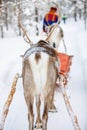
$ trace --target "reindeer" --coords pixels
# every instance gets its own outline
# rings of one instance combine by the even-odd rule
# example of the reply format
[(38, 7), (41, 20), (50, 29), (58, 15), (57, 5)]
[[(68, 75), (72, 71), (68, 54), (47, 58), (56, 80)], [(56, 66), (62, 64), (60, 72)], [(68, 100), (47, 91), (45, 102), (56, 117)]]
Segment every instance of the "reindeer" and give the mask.
[(60, 44), (60, 40), (61, 42), (62, 40), (64, 47), (66, 53), (67, 51), (64, 39), (64, 33), (62, 28), (57, 24), (54, 25), (50, 27), (49, 26), (48, 33), (48, 37), (45, 39), (49, 44), (50, 45), (55, 48), (58, 49)]
[[(55, 50), (52, 46), (52, 43), (51, 46), (48, 44), (48, 40), (49, 40), (52, 34), (52, 31), (50, 36), (50, 33), (44, 42), (44, 40), (40, 40), (38, 43), (34, 44), (31, 41), (28, 36), (28, 40), (30, 43), (31, 48), (28, 49), (23, 56), (23, 62), (22, 73), (23, 85), (24, 91), (24, 95), (28, 110), (28, 116), (29, 126), (29, 130), (33, 130), (34, 128), (34, 114), (33, 110), (34, 104), (34, 99), (36, 99), (36, 107), (37, 113), (35, 125), (36, 128), (42, 128), (42, 130), (47, 130), (48, 112), (49, 108), (52, 106), (53, 102), (54, 93), (56, 85), (56, 82), (59, 74), (59, 70), (60, 66), (57, 54)], [(43, 97), (44, 106), (43, 110), (42, 119), (41, 116), (40, 110), (41, 100), (41, 94)], [(22, 28), (22, 30), (24, 30), (23, 26), (21, 26)], [(26, 35), (26, 31), (24, 31), (25, 33)]]
[[(33, 130), (34, 124), (34, 115), (33, 110), (34, 96), (36, 99), (37, 115), (36, 122), (36, 126), (37, 128), (42, 127), (42, 130), (47, 130), (48, 111), (49, 107), (50, 108), (52, 100), (52, 96), (54, 92), (59, 71), (59, 63), (56, 52), (55, 51), (53, 48), (48, 46), (47, 42), (43, 41), (39, 41), (38, 43), (34, 45), (29, 49), (26, 51), (23, 57), (23, 64), (22, 75), (23, 79), (24, 95), (28, 109), (28, 114), (29, 126), (29, 130)], [(44, 103), (44, 107), (43, 112), (42, 119), (41, 121), (40, 112), (40, 103), (41, 105), (40, 95), (43, 95)]]

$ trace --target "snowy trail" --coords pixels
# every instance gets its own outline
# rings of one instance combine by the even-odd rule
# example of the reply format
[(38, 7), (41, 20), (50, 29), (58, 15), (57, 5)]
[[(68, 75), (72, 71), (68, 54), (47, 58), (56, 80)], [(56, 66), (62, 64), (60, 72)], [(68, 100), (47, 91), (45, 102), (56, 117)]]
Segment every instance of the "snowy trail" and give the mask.
[[(81, 127), (81, 130), (87, 130), (87, 122), (86, 124), (87, 118), (87, 100), (86, 102), (87, 94), (87, 83), (86, 85), (87, 77), (86, 79), (87, 65), (86, 58), (87, 42), (86, 37), (87, 33), (82, 30), (80, 31), (79, 25), (75, 24), (77, 23), (67, 23), (66, 25), (60, 25), (63, 27), (65, 36), (65, 40), (67, 44), (68, 54), (74, 55), (71, 68), (70, 75), (67, 92), (70, 97), (70, 101), (74, 112), (77, 115), (79, 123)], [(25, 44), (23, 38), (19, 37), (12, 37), (14, 38), (10, 38), (0, 39), (0, 57), (1, 61), (0, 68), (0, 115), (2, 112), (3, 106), (6, 100), (10, 90), (11, 84), (13, 80), (14, 75), (18, 72), (21, 73), (21, 65), (22, 60), (20, 57), (21, 54), (24, 54), (25, 50), (27, 50), (29, 45)], [(5, 123), (4, 130), (10, 130), (8, 129), (15, 130), (28, 130), (27, 110), (26, 104), (24, 99), (23, 92), (22, 79), (19, 79), (17, 85), (17, 89), (13, 100)], [(61, 94), (57, 92), (55, 94), (55, 102), (58, 112), (53, 114), (54, 113), (49, 113), (48, 124), (48, 130), (74, 130), (71, 120), (68, 114)], [(61, 49), (63, 47), (60, 47), (60, 51)], [(78, 23), (79, 24), (83, 25), (81, 24), (83, 23)], [(74, 24), (74, 28), (73, 25), (73, 24)], [(34, 39), (37, 40), (39, 39)]]

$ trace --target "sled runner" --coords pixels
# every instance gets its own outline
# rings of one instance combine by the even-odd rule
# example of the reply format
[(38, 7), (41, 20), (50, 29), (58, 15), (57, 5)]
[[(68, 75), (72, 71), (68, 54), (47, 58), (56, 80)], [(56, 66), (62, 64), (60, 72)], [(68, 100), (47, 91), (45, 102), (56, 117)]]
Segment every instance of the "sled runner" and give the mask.
[(70, 117), (75, 130), (81, 130), (80, 126), (79, 125), (77, 117), (74, 113), (69, 100), (66, 90), (66, 86), (68, 81), (68, 76), (70, 71), (70, 67), (72, 64), (72, 60), (73, 56), (71, 54), (71, 56), (64, 53), (57, 52), (58, 56), (58, 57), (60, 60), (60, 74), (59, 75), (60, 77), (57, 81), (57, 87), (59, 88), (64, 100), (67, 110), (68, 113)]

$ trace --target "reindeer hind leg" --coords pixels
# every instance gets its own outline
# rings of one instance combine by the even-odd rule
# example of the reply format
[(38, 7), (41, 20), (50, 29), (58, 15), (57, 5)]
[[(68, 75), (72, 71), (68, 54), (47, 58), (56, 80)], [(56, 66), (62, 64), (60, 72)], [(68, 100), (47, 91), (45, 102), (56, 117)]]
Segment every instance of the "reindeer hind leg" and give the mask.
[(48, 97), (44, 99), (44, 108), (42, 118), (42, 130), (47, 130), (47, 126), (48, 116), (49, 102)]
[(28, 116), (29, 126), (29, 130), (34, 130), (34, 120), (33, 107), (33, 100), (31, 99), (35, 99), (33, 97), (31, 98), (29, 98), (28, 105)]
[(35, 128), (38, 129), (42, 128), (42, 122), (40, 116), (40, 107), (41, 103), (40, 99), (40, 95), (37, 95), (36, 98), (36, 103), (37, 115), (36, 119)]

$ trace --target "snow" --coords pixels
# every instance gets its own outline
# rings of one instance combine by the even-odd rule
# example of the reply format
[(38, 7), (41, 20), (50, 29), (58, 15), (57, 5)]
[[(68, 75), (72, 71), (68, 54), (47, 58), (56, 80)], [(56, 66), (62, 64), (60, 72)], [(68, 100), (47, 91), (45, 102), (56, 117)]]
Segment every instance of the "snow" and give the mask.
[[(87, 30), (84, 30), (84, 25), (83, 21), (74, 22), (73, 20), (67, 20), (65, 25), (61, 22), (60, 26), (63, 28), (64, 32), (65, 41), (67, 48), (67, 54), (73, 55), (74, 56), (72, 62), (71, 70), (69, 74), (69, 81), (67, 87), (67, 94), (68, 94), (71, 105), (75, 114), (78, 118), (78, 121), (81, 128), (81, 130), (87, 130), (87, 100), (86, 102), (87, 94), (87, 75), (86, 77), (87, 69)], [(6, 30), (5, 34), (5, 38), (3, 39), (0, 38), (0, 116), (1, 116), (3, 109), (3, 107), (9, 94), (13, 79), (16, 73), (20, 73), (21, 75), (22, 63), (22, 57), (21, 57), (29, 47), (29, 46), (24, 40), (22, 37), (17, 37), (11, 29), (10, 31), (10, 35)], [(13, 100), (9, 109), (9, 112), (6, 119), (5, 123), (4, 130), (10, 130), (8, 129), (15, 130), (28, 130), (27, 108), (24, 98), (23, 93), (22, 79), (20, 78), (17, 83), (17, 87)], [(55, 101), (54, 101), (58, 111), (57, 113), (49, 113), (48, 124), (48, 130), (74, 130), (71, 120), (69, 116), (62, 96), (60, 92), (55, 92)], [(38, 40), (38, 39), (42, 39), (41, 35), (38, 37), (32, 36), (31, 39), (35, 42), (39, 41)], [(63, 45), (62, 42), (59, 48), (60, 51), (64, 51)]]

